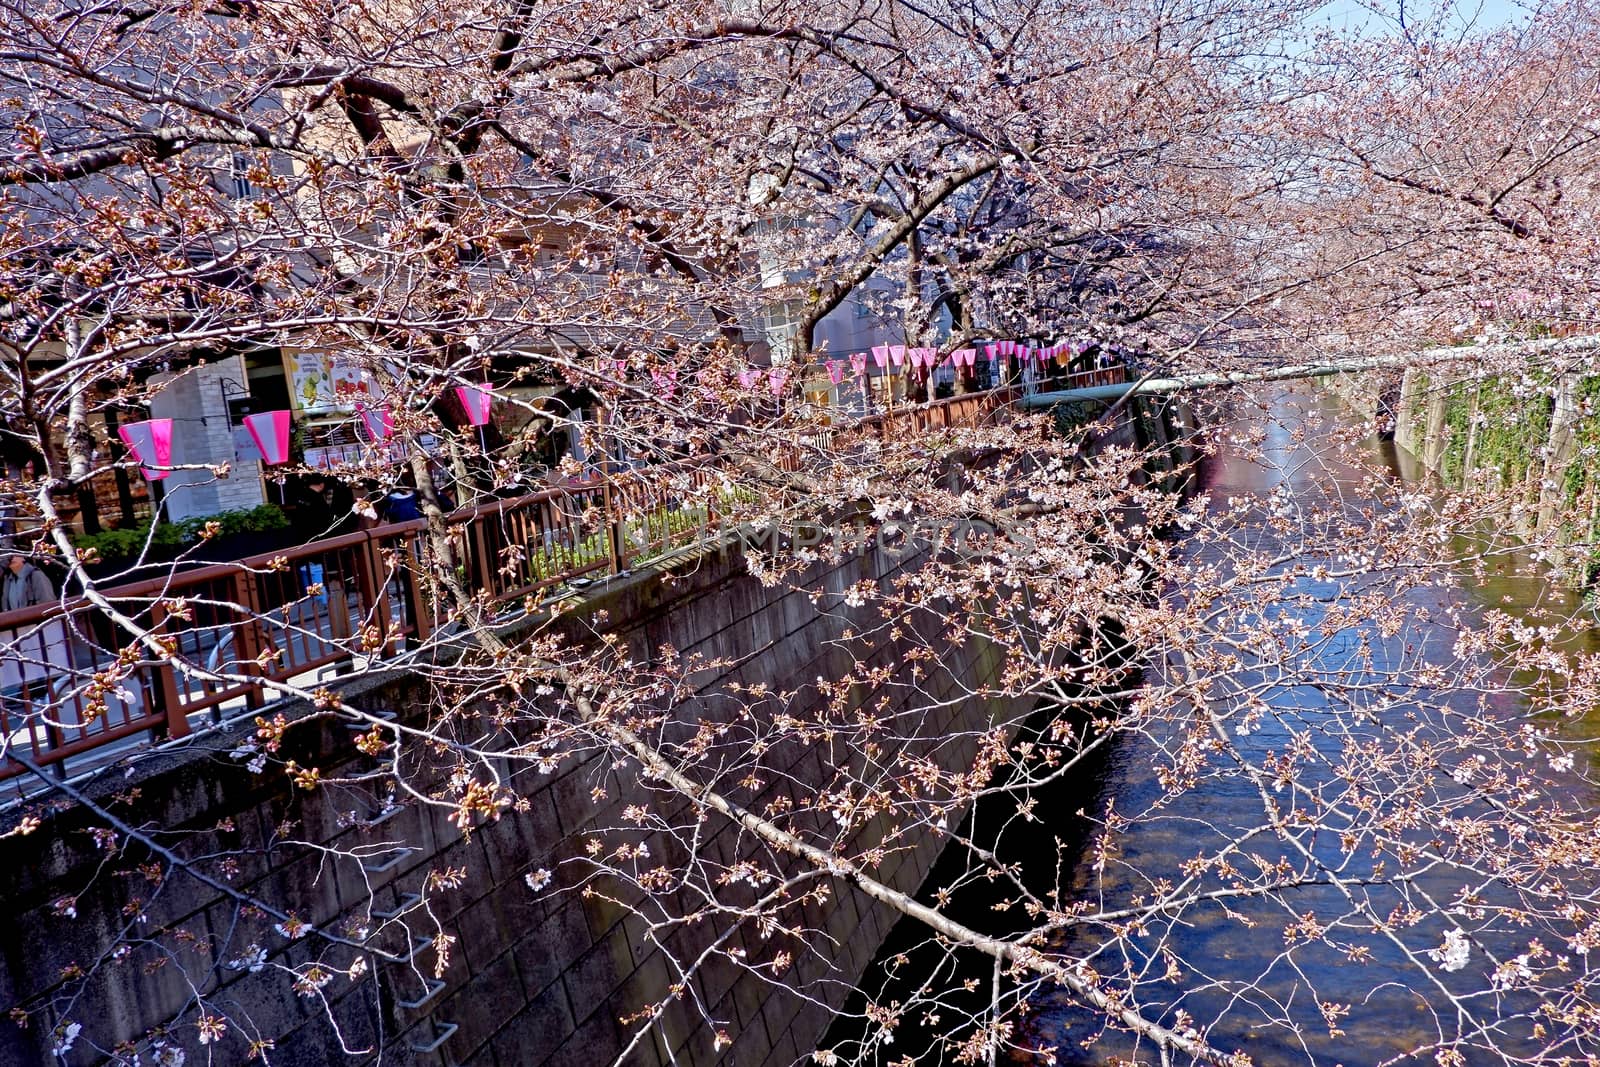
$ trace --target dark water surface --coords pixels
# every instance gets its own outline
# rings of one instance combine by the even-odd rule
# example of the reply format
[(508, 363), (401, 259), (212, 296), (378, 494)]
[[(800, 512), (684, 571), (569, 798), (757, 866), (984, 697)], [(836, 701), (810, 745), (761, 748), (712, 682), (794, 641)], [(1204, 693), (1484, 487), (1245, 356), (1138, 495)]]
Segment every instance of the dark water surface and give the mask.
[[(1259, 1067), (1305, 1062), (1352, 1067), (1380, 1064), (1415, 1046), (1452, 1035), (1455, 1020), (1415, 991), (1428, 981), (1393, 947), (1367, 933), (1353, 936), (1375, 954), (1359, 966), (1331, 948), (1308, 943), (1287, 954), (1284, 927), (1295, 918), (1280, 903), (1250, 901), (1187, 907), (1175, 921), (1157, 921), (1139, 942), (1158, 962), (1163, 946), (1184, 962), (1181, 982), (1143, 987), (1145, 1015), (1171, 1025), (1181, 1008), (1207, 1030), (1214, 1046), (1246, 1050)], [(1171, 736), (1124, 734), (1076, 776), (1036, 797), (1049, 832), (1011, 858), (1048, 882), (1058, 878), (1064, 896), (1119, 908), (1148, 887), (1140, 881), (1151, 871), (1176, 879), (1182, 863), (1263, 822), (1262, 797), (1244, 776), (1214, 775), (1181, 797), (1181, 811), (1168, 808), (1154, 769), (1170, 757)], [(1372, 473), (1420, 487), (1424, 474), (1412, 458), (1374, 437), (1359, 444), (1354, 463), (1334, 457), (1326, 446), (1332, 427), (1353, 421), (1329, 396), (1288, 388), (1253, 402), (1241, 397), (1239, 414), (1221, 433), (1234, 441), (1204, 466), (1200, 485), (1215, 510), (1246, 497), (1267, 510), (1329, 500), (1349, 514), (1382, 505), (1366, 493)], [(899, 973), (919, 981), (869, 979), (867, 986), (879, 1003), (917, 1004), (914, 987), (932, 973), (974, 981), (976, 992), (908, 1010), (892, 1045), (860, 1049), (861, 1025), (842, 1021), (824, 1043), (862, 1064), (893, 1064), (909, 1053), (921, 1064), (959, 1062), (952, 1049), (938, 1046), (939, 1032), (983, 1012), (993, 975), (984, 961), (947, 954), (926, 943), (925, 933), (906, 920), (895, 928), (874, 969), (875, 976), (905, 953)], [(1434, 622), (1412, 622), (1393, 638), (1392, 651), (1450, 647), (1456, 633), (1437, 621), (1439, 607), (1506, 610), (1536, 624), (1560, 618), (1581, 607), (1575, 595), (1538, 577), (1527, 553), (1507, 553), (1481, 575), (1411, 591), (1409, 605), (1432, 610)], [(1095, 1017), (1046, 984), (1031, 993), (1028, 1012), (1011, 1037), (1018, 1047), (1054, 1046), (1057, 1065), (1102, 1065), (1121, 1059), (1157, 1065), (1156, 1050), (1100, 1028)], [(1323, 691), (1287, 684), (1265, 691), (1275, 713), (1234, 743), (1249, 757), (1281, 749), (1288, 737), (1281, 720), (1316, 731), (1319, 721), (1349, 730)], [(1095, 820), (1110, 808), (1134, 820), (1117, 838), (1114, 861), (1097, 871), (1089, 845)], [(979, 887), (948, 903), (946, 913), (996, 934), (1008, 932)], [(1101, 973), (1116, 973), (1138, 958), (1084, 936), (1057, 940), (1051, 947), (1092, 957)], [(1340, 587), (1306, 577), (1292, 584), (1310, 598), (1290, 609), (1312, 627)], [(1345, 914), (1350, 908), (1331, 888), (1309, 888), (1287, 899), (1295, 910)], [(1600, 708), (1585, 718), (1540, 724), (1554, 735), (1587, 740), (1600, 737)], [(1350, 1005), (1341, 1036), (1331, 1037), (1316, 1005), (1325, 1000)], [(1340, 660), (1359, 678), (1357, 640), (1323, 647), (1318, 660)], [(952, 848), (930, 878), (930, 887), (955, 881), (964, 862)], [(1416, 949), (1439, 944), (1440, 925), (1422, 925), (1407, 937)], [(1226, 560), (1235, 545), (1183, 548), (1195, 558)], [(1376, 889), (1369, 903), (1380, 911), (1403, 901)], [(1240, 531), (1251, 548), (1271, 547), (1271, 534)], [(1314, 846), (1326, 862), (1341, 863), (1337, 841)], [(999, 1052), (997, 1063), (1042, 1063), (1038, 1056)], [(1600, 652), (1600, 632), (1576, 637), (1577, 648)], [(1495, 704), (1495, 714), (1526, 714), (1515, 698)], [(1394, 667), (1381, 643), (1374, 651), (1377, 672)], [(1266, 835), (1254, 840), (1263, 853), (1280, 854)], [(1574, 776), (1573, 792), (1592, 797), (1595, 790)], [(1505, 1044), (1524, 1039), (1529, 1026), (1520, 1022)], [(977, 819), (1004, 820), (1009, 812), (979, 812)], [(1467, 1053), (1469, 1067), (1490, 1059)]]
[[(1247, 1051), (1257, 1065), (1312, 1062), (1353, 1066), (1383, 1063), (1409, 1048), (1451, 1036), (1454, 1018), (1413, 990), (1426, 989), (1427, 979), (1371, 934), (1355, 938), (1375, 949), (1373, 960), (1356, 966), (1341, 953), (1308, 944), (1286, 954), (1284, 927), (1294, 917), (1282, 907), (1257, 902), (1232, 909), (1259, 922), (1252, 929), (1217, 906), (1187, 909), (1181, 922), (1159, 928), (1167, 947), (1190, 968), (1181, 985), (1147, 989), (1148, 1014), (1170, 1024), (1179, 1005), (1209, 1029), (1213, 1045)], [(1371, 468), (1420, 486), (1425, 474), (1412, 456), (1374, 437), (1361, 443), (1356, 464), (1328, 457), (1325, 431), (1298, 436), (1307, 425), (1328, 427), (1353, 418), (1323, 393), (1284, 390), (1263, 401), (1271, 418), (1262, 423), (1260, 410), (1244, 412), (1239, 424), (1267, 428), (1265, 439), (1229, 447), (1205, 465), (1201, 483), (1215, 510), (1231, 498), (1256, 497), (1265, 502), (1337, 497), (1351, 510), (1374, 505), (1363, 489)], [(1262, 800), (1243, 777), (1205, 780), (1183, 799), (1184, 810), (1134, 822), (1118, 841), (1122, 867), (1175, 874), (1182, 860), (1221, 845), (1223, 835), (1262, 822)], [(1492, 607), (1537, 623), (1556, 620), (1582, 607), (1576, 595), (1542, 578), (1526, 552), (1510, 552), (1477, 577), (1462, 576), (1453, 588), (1426, 588), (1408, 594), (1409, 604), (1437, 610), (1450, 601), (1478, 611)], [(1156, 1052), (1119, 1034), (1102, 1034), (1094, 1018), (1046, 988), (1033, 998), (1033, 1013), (1022, 1029), (1022, 1045), (1055, 1045), (1061, 1064), (1104, 1064), (1119, 1056), (1156, 1064)], [(1156, 812), (1163, 792), (1152, 771), (1163, 755), (1152, 738), (1129, 736), (1112, 749), (1096, 783), (1084, 782), (1090, 811)], [(1304, 726), (1338, 713), (1320, 692), (1296, 687), (1272, 690), (1266, 699), (1286, 720)], [(1098, 875), (1081, 856), (1071, 882), (1074, 891), (1116, 906), (1141, 887), (1114, 871)], [(1450, 644), (1456, 634), (1438, 624), (1412, 623), (1395, 637), (1400, 647)], [(1269, 715), (1255, 733), (1235, 742), (1250, 755), (1282, 748), (1288, 736)], [(1333, 889), (1308, 889), (1290, 899), (1297, 913), (1314, 908), (1336, 916), (1349, 910)], [(1600, 736), (1600, 708), (1586, 718), (1541, 724), (1555, 735), (1587, 740)], [(1339, 1037), (1331, 1037), (1316, 1005), (1325, 1000), (1352, 1006)], [(1567, 647), (1600, 651), (1600, 633), (1590, 630)], [(1498, 714), (1524, 714), (1527, 707), (1513, 697), (1495, 703)], [(1067, 939), (1055, 946), (1087, 953), (1096, 946)], [(1504, 1038), (1513, 1048), (1529, 1029), (1523, 1023)], [(1295, 608), (1312, 627), (1318, 621), (1315, 607)], [(1490, 1053), (1468, 1051), (1466, 1063), (1490, 1062)], [(1426, 949), (1428, 926), (1409, 939)], [(1574, 790), (1594, 791), (1575, 777)], [(1379, 646), (1378, 668), (1389, 667)], [(1013, 1062), (1040, 1062), (1018, 1054)], [(1296, 583), (1315, 593), (1314, 582)], [(1338, 862), (1336, 846), (1326, 858)]]

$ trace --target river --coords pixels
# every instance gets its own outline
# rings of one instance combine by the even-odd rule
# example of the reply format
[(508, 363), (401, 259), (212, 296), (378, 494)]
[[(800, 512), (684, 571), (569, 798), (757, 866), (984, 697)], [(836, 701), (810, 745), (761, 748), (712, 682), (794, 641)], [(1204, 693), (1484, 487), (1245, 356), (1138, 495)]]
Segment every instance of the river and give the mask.
[[(1092, 959), (1102, 975), (1134, 968), (1159, 976), (1167, 961), (1175, 961), (1175, 982), (1152, 981), (1141, 990), (1144, 1013), (1171, 1026), (1186, 1011), (1218, 1047), (1244, 1049), (1258, 1065), (1310, 1062), (1354, 1066), (1435, 1060), (1398, 1059), (1406, 1049), (1459, 1034), (1439, 990), (1426, 991), (1431, 979), (1405, 958), (1406, 947), (1357, 930), (1361, 908), (1324, 887), (1183, 909), (1156, 919), (1142, 935), (1118, 940), (1097, 929), (1056, 938), (1049, 948)], [(1155, 770), (1171, 759), (1180, 725), (1172, 732), (1126, 733), (1074, 781), (1039, 799), (1058, 846), (1018, 860), (1038, 872), (1056, 863), (1063, 897), (1114, 909), (1151, 892), (1156, 876), (1179, 880), (1184, 862), (1263, 822), (1263, 797), (1245, 775), (1204, 776), (1174, 810)], [(1263, 511), (1321, 500), (1353, 515), (1388, 506), (1374, 497), (1372, 481), (1424, 485), (1417, 462), (1387, 442), (1370, 437), (1339, 459), (1325, 447), (1330, 433), (1352, 419), (1329, 395), (1301, 388), (1275, 391), (1222, 430), (1234, 443), (1206, 462), (1199, 482), (1214, 511), (1253, 499)], [(1544, 580), (1526, 552), (1507, 552), (1477, 572), (1408, 591), (1405, 629), (1365, 650), (1377, 658), (1358, 679), (1381, 682), (1395, 657), (1446, 647), (1455, 637), (1441, 630), (1448, 609), (1508, 612), (1536, 625), (1569, 617), (1583, 608), (1574, 594)], [(1024, 1049), (1054, 1048), (1057, 1064), (1160, 1063), (1157, 1053), (1120, 1032), (1109, 1031), (1057, 987), (1043, 982), (1028, 994), (1028, 1007), (996, 1063), (1047, 1063)], [(1254, 729), (1234, 742), (1252, 760), (1287, 744), (1291, 725), (1316, 732), (1352, 710), (1330, 707), (1325, 692), (1292, 686), (1262, 691), (1271, 707)], [(950, 1050), (928, 1045), (945, 1020), (980, 1010), (981, 994), (947, 999), (942, 1011), (918, 1006), (922, 1024), (904, 1026), (896, 1044), (870, 1051), (859, 1062), (892, 1064), (909, 1051), (927, 1056), (919, 1063), (958, 1062)], [(912, 963), (900, 973), (925, 975), (930, 966), (990, 987), (988, 974), (944, 955), (902, 921), (879, 962), (903, 953)], [(1285, 930), (1301, 907), (1351, 923), (1350, 938), (1333, 931), (1286, 949)], [(1300, 613), (1310, 629), (1342, 594), (1340, 585), (1307, 577), (1294, 583), (1308, 601), (1274, 610)], [(1499, 1062), (1486, 1045), (1533, 1050), (1524, 1021), (1463, 1050), (1462, 1065)], [(1410, 895), (1457, 888), (1425, 875), (1399, 892), (1374, 888), (1362, 903), (1369, 908), (1415, 904)], [(1539, 724), (1556, 736), (1583, 741), (1600, 736), (1600, 708), (1584, 718)], [(1108, 855), (1093, 848), (1095, 827), (1110, 809), (1129, 817)], [(1403, 938), (1415, 954), (1438, 942), (1441, 926), (1422, 923)], [(1527, 713), (1515, 694), (1488, 702), (1496, 717)], [(950, 905), (977, 920), (988, 904), (971, 893)], [(1197, 558), (1226, 559), (1231, 547), (1225, 542), (1190, 548)], [(915, 1004), (915, 994), (891, 981), (877, 995)], [(1600, 636), (1592, 629), (1567, 646), (1600, 653)], [(946, 855), (929, 884), (949, 880), (961, 862)], [(1353, 643), (1327, 645), (1321, 655), (1352, 653)], [(1337, 862), (1339, 849), (1317, 841), (1319, 855)], [(1319, 1004), (1339, 1004), (1330, 1031)], [(1501, 1002), (1515, 1011), (1535, 1010), (1512, 995)], [(1573, 772), (1573, 789), (1591, 797), (1594, 790)], [(1346, 872), (1359, 876), (1361, 860), (1344, 858)], [(1343, 722), (1324, 737), (1350, 739)], [(1272, 853), (1271, 834), (1251, 846)], [(1578, 772), (1587, 765), (1586, 748), (1578, 748)], [(1349, 951), (1359, 941), (1367, 955)]]

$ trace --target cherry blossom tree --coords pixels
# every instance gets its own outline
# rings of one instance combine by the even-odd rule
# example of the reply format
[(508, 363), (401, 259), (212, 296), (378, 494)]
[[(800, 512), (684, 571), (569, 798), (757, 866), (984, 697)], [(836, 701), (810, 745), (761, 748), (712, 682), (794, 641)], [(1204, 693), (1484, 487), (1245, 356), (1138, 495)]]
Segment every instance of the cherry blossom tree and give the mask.
[[(1321, 372), (1304, 358), (1380, 349), (1391, 364), (1456, 323), (1508, 343), (1429, 352), (1441, 375), (1573, 374), (1594, 367), (1591, 346), (1518, 344), (1534, 326), (1586, 320), (1591, 278), (1588, 8), (1549, 8), (1527, 30), (1445, 37), (1446, 22), (1304, 47), (1310, 4), (774, 5), (143, 3), (0, 0), (0, 99), (13, 149), (0, 168), (1, 434), (18, 457), (2, 490), (21, 546), (62, 566), (71, 618), (90, 616), (100, 655), (65, 686), (92, 711), (152, 669), (250, 703), (239, 758), (306, 791), (375, 790), (448, 810), (461, 829), (519, 816), (522, 791), (565, 766), (598, 759), (642, 798), (621, 821), (586, 825), (528, 890), (603, 895), (668, 955), (676, 990), (715, 964), (819, 998), (788, 971), (822, 941), (809, 907), (855, 892), (899, 913), (914, 945), (864, 980), (822, 1062), (1058, 1062), (1079, 1043), (1142, 1062), (1268, 1063), (1270, 1056), (1451, 1064), (1577, 1062), (1593, 1055), (1594, 825), (1582, 802), (1583, 743), (1562, 728), (1600, 701), (1600, 659), (1564, 641), (1585, 625), (1575, 613), (1529, 623), (1456, 589), (1514, 549), (1480, 530), (1503, 499), (1421, 492), (1353, 453), (1364, 434), (1248, 392), (1225, 411), (1201, 387)], [(411, 574), (423, 614), (403, 663), (430, 681), (428, 705), (393, 723), (274, 661), (274, 643), (221, 657), (172, 635), (243, 618), (292, 651), (306, 625), (214, 588), (180, 596), (190, 558), (171, 564), (158, 591), (98, 574), (73, 545), (61, 502), (126, 458), (96, 446), (95, 415), (136, 416), (177, 372), (243, 346), (336, 350), (363, 369), (395, 438), (343, 471), (385, 487), (410, 474), (426, 519), (385, 541), (380, 578)], [(496, 575), (561, 576), (595, 559), (618, 499), (637, 503), (669, 532), (638, 526), (642, 562), (681, 532), (749, 533), (744, 565), (765, 584), (808, 592), (868, 651), (830, 676), (727, 687), (710, 713), (693, 680), (712, 664), (665, 648), (646, 666), (493, 587)], [(854, 300), (910, 345), (950, 351), (997, 338), (1124, 353), (1143, 385), (1189, 394), (1210, 437), (1133, 392), (1107, 409), (1028, 412), (999, 392), (958, 426), (866, 399), (846, 381), (826, 405), (805, 397), (847, 353), (816, 350), (821, 321)], [(108, 849), (197, 877), (311, 946), (308, 961), (272, 964), (300, 993), (366, 964), (355, 932), (308, 930), (288, 904), (227, 889), (226, 857), (194, 858), (62, 780), (13, 740), (31, 795), (67, 799), (102, 820)], [(553, 475), (573, 490), (518, 543), (475, 544), (461, 515), (530, 487), (527, 441), (472, 426), (461, 389), (488, 383), (545, 426), (572, 427), (594, 462), (564, 459)], [(310, 721), (347, 720), (380, 769), (342, 782), (284, 751), (298, 720), (255, 705), (280, 700)], [(212, 996), (223, 969), (261, 970), (258, 946), (200, 973), (167, 1045), (258, 1038)], [(824, 596), (817, 570), (885, 537), (910, 539), (899, 578)], [(383, 627), (363, 619), (315, 637), (350, 678), (386, 669)], [(1197, 463), (1222, 452), (1276, 459), (1270, 491), (1201, 491)], [(1136, 753), (1144, 768), (1118, 800), (1059, 804), (1113, 752)], [(929, 835), (949, 843), (922, 894), (897, 886), (883, 870)], [(940, 658), (969, 643), (992, 649), (1000, 667), (952, 694)], [(581, 389), (606, 413), (598, 425), (505, 386)], [(624, 1064), (675, 1006), (676, 996), (632, 1006)], [(278, 561), (252, 575), (316, 606), (330, 591)], [(728, 859), (698, 846), (708, 830), (731, 826), (753, 846)], [(1066, 1005), (1090, 1023), (1064, 1040), (1033, 1021)], [(700, 953), (676, 952), (672, 933), (696, 925), (719, 933)], [(59, 1046), (96, 1039), (81, 1007), (53, 1035)], [(995, 710), (943, 733), (926, 725), (955, 705)], [(446, 972), (453, 933), (414, 915)], [(877, 684), (895, 693), (881, 714), (857, 706), (851, 692)], [(827, 755), (819, 781), (788, 773), (803, 749)], [(1369, 1057), (1406, 1012), (1429, 1024)], [(1273, 945), (1263, 958), (1227, 961), (1229, 939)], [(40, 608), (10, 642), (18, 658), (49, 613)], [(741, 927), (765, 935), (760, 957), (732, 947)], [(59, 729), (59, 706), (26, 711)]]

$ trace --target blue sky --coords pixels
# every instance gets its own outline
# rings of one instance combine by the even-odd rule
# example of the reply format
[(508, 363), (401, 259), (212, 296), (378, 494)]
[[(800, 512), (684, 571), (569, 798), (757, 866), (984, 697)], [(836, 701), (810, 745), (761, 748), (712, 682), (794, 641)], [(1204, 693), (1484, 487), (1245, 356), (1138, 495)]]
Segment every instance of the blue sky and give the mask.
[[(1527, 18), (1527, 5), (1513, 0), (1463, 0), (1454, 4), (1454, 19), (1464, 27), (1472, 23), (1479, 30), (1490, 30)], [(1375, 0), (1365, 3), (1355, 0), (1333, 0), (1318, 13), (1316, 21), (1325, 21), (1337, 28), (1359, 28), (1377, 20), (1373, 7), (1393, 13), (1398, 0)], [(1427, 3), (1418, 3), (1414, 1), (1407, 4), (1408, 10), (1420, 11), (1429, 9), (1434, 5)]]

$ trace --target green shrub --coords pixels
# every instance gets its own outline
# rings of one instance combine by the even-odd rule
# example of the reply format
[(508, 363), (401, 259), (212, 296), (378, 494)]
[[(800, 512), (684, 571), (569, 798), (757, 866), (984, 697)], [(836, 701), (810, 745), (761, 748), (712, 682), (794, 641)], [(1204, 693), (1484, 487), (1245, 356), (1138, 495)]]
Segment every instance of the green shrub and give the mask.
[(253, 508), (229, 510), (208, 516), (195, 517), (177, 522), (159, 522), (151, 534), (151, 522), (147, 520), (132, 527), (107, 529), (97, 534), (80, 534), (73, 538), (74, 545), (81, 550), (94, 549), (102, 561), (123, 561), (135, 559), (148, 545), (156, 552), (181, 551), (199, 542), (201, 530), (211, 521), (220, 526), (217, 536), (227, 537), (242, 534), (286, 530), (289, 525), (288, 518), (277, 505), (264, 504)]

